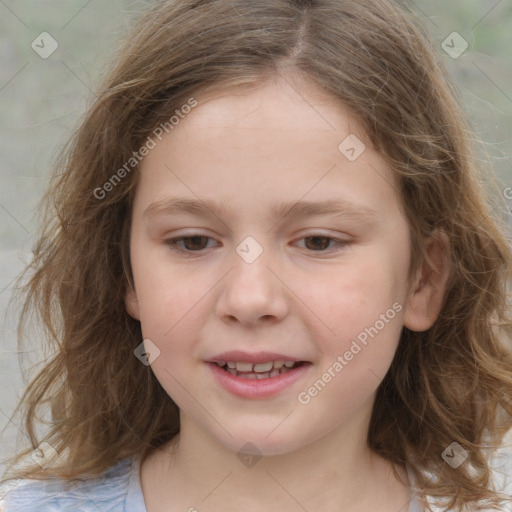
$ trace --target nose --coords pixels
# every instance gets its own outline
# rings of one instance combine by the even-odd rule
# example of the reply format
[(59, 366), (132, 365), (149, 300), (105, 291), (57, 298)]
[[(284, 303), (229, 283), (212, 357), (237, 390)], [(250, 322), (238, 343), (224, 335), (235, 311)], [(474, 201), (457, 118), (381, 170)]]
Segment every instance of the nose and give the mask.
[(269, 256), (269, 250), (264, 250), (256, 259), (244, 258), (243, 252), (235, 252), (231, 260), (232, 268), (221, 282), (221, 292), (216, 303), (216, 315), (224, 321), (231, 323), (239, 323), (246, 326), (253, 326), (263, 323), (271, 323), (280, 321), (286, 316), (289, 306), (289, 293), (286, 284), (286, 279), (276, 263)]

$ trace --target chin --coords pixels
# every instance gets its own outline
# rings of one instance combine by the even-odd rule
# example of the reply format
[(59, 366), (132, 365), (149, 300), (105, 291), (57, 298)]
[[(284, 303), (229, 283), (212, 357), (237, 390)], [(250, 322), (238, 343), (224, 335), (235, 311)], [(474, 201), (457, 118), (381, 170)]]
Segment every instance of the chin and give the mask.
[(245, 430), (243, 435), (233, 435), (233, 437), (225, 436), (218, 440), (226, 447), (238, 454), (246, 454), (258, 456), (271, 456), (288, 454), (297, 450), (310, 443), (304, 440), (293, 439), (297, 434), (283, 432), (279, 434), (275, 432), (269, 435), (272, 429), (262, 429), (256, 432), (253, 428), (250, 433)]

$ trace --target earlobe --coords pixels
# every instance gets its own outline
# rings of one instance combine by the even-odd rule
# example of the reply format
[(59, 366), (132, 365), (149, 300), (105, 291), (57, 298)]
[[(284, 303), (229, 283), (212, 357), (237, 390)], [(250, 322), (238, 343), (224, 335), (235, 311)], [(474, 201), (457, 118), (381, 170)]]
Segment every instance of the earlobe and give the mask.
[(137, 296), (135, 292), (131, 286), (128, 286), (127, 290), (125, 294), (125, 304), (126, 310), (131, 317), (135, 319), (140, 321), (139, 306)]
[(443, 231), (436, 229), (426, 241), (424, 247), (424, 257), (405, 303), (403, 323), (409, 330), (419, 332), (426, 331), (433, 325), (440, 313), (443, 303), (451, 271), (450, 256), (450, 244), (447, 236)]

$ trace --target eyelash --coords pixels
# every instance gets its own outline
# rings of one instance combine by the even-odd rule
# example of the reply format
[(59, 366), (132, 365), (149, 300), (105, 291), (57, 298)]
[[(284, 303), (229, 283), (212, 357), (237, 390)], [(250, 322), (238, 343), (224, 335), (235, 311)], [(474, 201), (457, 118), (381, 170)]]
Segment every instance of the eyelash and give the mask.
[[(184, 236), (165, 240), (165, 244), (169, 246), (176, 253), (185, 255), (187, 257), (193, 257), (192, 254), (195, 253), (200, 253), (206, 249), (195, 250), (197, 251), (188, 250), (177, 247), (177, 243), (183, 240), (199, 237), (206, 238), (212, 240), (212, 238), (205, 235), (195, 234)], [(349, 244), (349, 242), (332, 237), (320, 234), (313, 234), (307, 236), (301, 237), (300, 240), (310, 238), (321, 238), (336, 242), (338, 249), (334, 249), (334, 253), (339, 251)], [(327, 250), (323, 250), (315, 251), (311, 250), (311, 252), (320, 254), (330, 252), (332, 251)]]

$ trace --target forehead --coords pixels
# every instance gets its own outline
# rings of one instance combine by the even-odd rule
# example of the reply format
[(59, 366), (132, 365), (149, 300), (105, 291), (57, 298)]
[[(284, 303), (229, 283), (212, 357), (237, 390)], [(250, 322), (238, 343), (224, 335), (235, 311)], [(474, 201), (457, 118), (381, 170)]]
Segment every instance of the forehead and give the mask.
[[(336, 131), (341, 119), (350, 125), (352, 130), (363, 138), (364, 131), (357, 119), (341, 101), (328, 93), (310, 80), (291, 75), (269, 79), (262, 83), (213, 89), (198, 93), (195, 97), (199, 104), (187, 118), (187, 126), (201, 128), (206, 122), (211, 126), (224, 126), (269, 129), (293, 129), (298, 132), (302, 126), (305, 130)], [(303, 124), (297, 126), (296, 120), (302, 120)]]
[[(247, 89), (234, 88), (215, 90), (194, 96), (198, 103), (157, 145), (142, 162), (142, 178), (139, 187), (146, 203), (165, 200), (165, 196), (185, 193), (191, 199), (219, 198), (221, 202), (228, 202), (232, 209), (249, 205), (257, 196), (260, 204), (276, 204), (286, 197), (292, 202), (306, 195), (305, 200), (334, 199), (335, 191), (352, 193), (360, 196), (362, 206), (368, 209), (375, 209), (371, 202), (383, 204), (396, 200), (395, 177), (382, 157), (376, 153), (358, 121), (342, 103), (310, 83), (280, 81), (268, 82), (260, 86)], [(346, 151), (353, 142), (361, 145), (356, 148), (360, 155), (357, 159), (348, 159)]]

